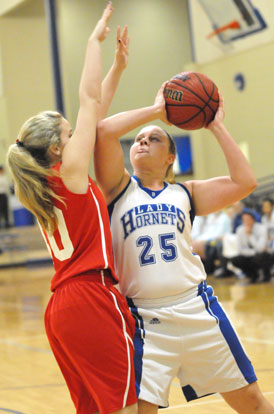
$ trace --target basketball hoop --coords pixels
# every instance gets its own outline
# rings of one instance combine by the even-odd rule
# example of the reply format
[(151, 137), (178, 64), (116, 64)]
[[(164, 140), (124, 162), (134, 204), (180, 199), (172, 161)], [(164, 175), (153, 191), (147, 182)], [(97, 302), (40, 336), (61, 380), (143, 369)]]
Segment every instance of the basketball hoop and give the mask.
[(234, 20), (229, 23), (225, 25), (219, 27), (207, 35), (206, 38), (209, 39), (227, 30), (231, 29), (233, 30), (240, 29), (241, 26), (240, 25), (238, 21)]
[(240, 23), (236, 20), (234, 20), (222, 26), (218, 27), (213, 31), (206, 36), (206, 39), (209, 40), (212, 45), (222, 51), (222, 53), (230, 52), (233, 48), (233, 42), (229, 41), (223, 42), (225, 41), (221, 41), (218, 35), (227, 31), (232, 30), (237, 30), (241, 28)]

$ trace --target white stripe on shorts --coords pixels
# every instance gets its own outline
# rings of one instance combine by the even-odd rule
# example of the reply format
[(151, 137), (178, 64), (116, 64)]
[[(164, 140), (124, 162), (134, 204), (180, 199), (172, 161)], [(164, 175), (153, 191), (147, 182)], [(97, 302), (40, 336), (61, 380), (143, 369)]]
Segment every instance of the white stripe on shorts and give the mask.
[(123, 326), (123, 331), (126, 342), (127, 348), (128, 366), (127, 383), (124, 395), (123, 404), (123, 408), (125, 408), (127, 400), (130, 383), (131, 371), (130, 348), (129, 350), (129, 339), (132, 344), (133, 344), (131, 339), (128, 334), (126, 330), (126, 324), (124, 318), (120, 309), (117, 302), (115, 295), (110, 291), (110, 292), (113, 297), (115, 305), (121, 317)]

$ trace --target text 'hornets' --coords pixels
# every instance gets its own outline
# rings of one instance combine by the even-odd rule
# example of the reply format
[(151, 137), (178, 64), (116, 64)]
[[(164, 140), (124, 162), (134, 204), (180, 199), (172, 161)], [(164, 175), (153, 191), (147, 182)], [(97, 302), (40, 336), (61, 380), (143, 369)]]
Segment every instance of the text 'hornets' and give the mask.
[(176, 226), (179, 232), (182, 233), (184, 229), (185, 223), (185, 215), (183, 211), (173, 205), (169, 204), (150, 204), (140, 205), (127, 211), (121, 218), (122, 223), (124, 232), (124, 240), (133, 232), (138, 228), (160, 224), (167, 225), (172, 225)]

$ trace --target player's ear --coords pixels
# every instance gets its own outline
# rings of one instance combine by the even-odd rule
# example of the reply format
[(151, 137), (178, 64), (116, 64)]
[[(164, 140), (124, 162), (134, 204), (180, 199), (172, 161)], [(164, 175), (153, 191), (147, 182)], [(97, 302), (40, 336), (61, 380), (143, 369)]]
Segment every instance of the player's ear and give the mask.
[(175, 160), (176, 156), (175, 158), (175, 155), (170, 153), (168, 156), (168, 160), (169, 164), (173, 164)]
[(61, 157), (61, 149), (59, 144), (52, 144), (49, 146), (48, 153), (51, 158)]

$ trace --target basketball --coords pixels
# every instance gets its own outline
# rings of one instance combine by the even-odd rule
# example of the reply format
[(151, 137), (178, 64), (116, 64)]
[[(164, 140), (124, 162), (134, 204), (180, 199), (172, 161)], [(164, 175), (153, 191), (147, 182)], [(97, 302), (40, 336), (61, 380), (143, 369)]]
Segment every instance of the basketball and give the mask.
[(196, 130), (206, 126), (213, 120), (219, 105), (219, 101), (218, 88), (212, 80), (203, 74), (195, 72), (183, 72), (172, 77), (165, 87), (164, 94), (168, 121), (179, 128), (187, 130)]

